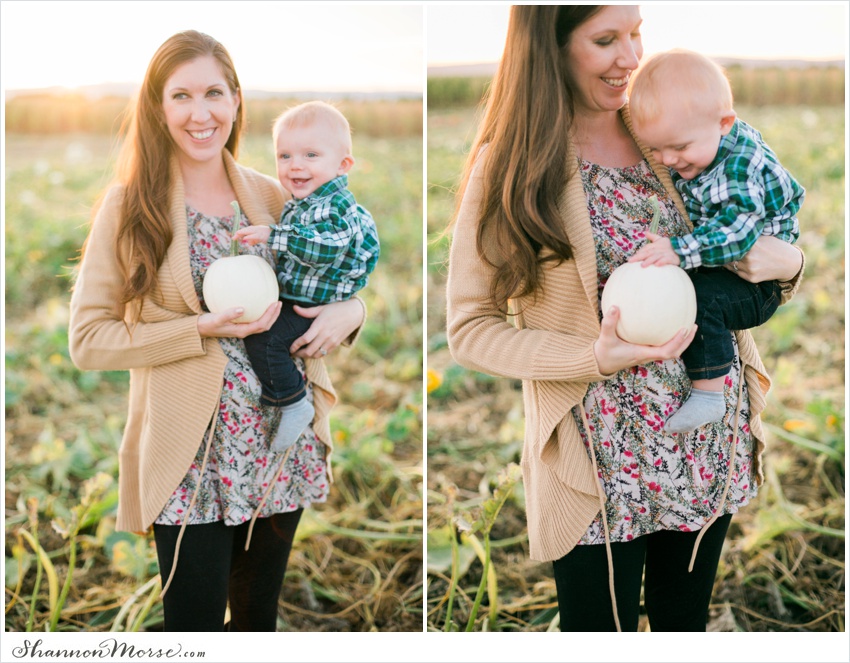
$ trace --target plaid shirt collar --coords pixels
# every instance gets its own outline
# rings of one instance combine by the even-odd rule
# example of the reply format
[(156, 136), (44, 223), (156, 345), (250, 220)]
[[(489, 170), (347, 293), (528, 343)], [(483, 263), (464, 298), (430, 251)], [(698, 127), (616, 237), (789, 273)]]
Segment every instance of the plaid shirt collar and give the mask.
[(327, 182), (319, 187), (313, 192), (304, 198), (292, 198), (293, 202), (300, 208), (305, 209), (314, 204), (317, 199), (334, 194), (345, 189), (348, 185), (348, 181), (347, 174), (343, 174)]
[(729, 157), (738, 142), (739, 132), (739, 120), (735, 119), (731, 129), (726, 135), (721, 137), (718, 149), (715, 157), (709, 166), (704, 169), (703, 173), (709, 173), (719, 164)]

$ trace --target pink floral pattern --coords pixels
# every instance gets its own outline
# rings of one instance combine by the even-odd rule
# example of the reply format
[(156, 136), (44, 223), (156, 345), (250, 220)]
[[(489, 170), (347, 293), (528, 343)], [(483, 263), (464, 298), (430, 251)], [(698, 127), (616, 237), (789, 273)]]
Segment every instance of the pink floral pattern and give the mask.
[[(668, 417), (678, 409), (691, 387), (680, 359), (656, 362), (623, 370), (611, 379), (591, 384), (584, 400), (588, 428), (597, 460), (599, 477), (608, 498), (606, 512), (611, 541), (622, 542), (661, 529), (698, 530), (711, 518), (719, 503), (730, 470), (734, 475), (722, 513), (734, 513), (756, 495), (756, 485), (751, 479), (752, 457), (747, 390), (745, 385), (739, 424), (740, 435), (733, 466), (729, 458), (740, 371), (737, 362), (726, 379), (725, 394), (728, 409), (722, 421), (687, 434), (666, 434), (663, 427)], [(680, 234), (686, 231), (684, 220), (647, 163), (626, 168), (609, 168), (583, 162), (581, 169), (596, 246), (599, 294), (613, 270), (644, 244), (652, 212), (647, 198), (656, 193), (662, 208), (660, 234)], [(578, 544), (605, 543), (600, 513)], [(576, 406), (572, 414), (580, 424), (580, 412)], [(580, 425), (586, 448), (590, 445)]]
[[(198, 452), (183, 480), (175, 490), (156, 520), (157, 524), (180, 525), (187, 519), (190, 525), (222, 520), (229, 525), (236, 525), (250, 520), (270, 482), (276, 482), (260, 513), (260, 518), (326, 501), (329, 487), (324, 445), (316, 437), (312, 428), (308, 428), (293, 448), (283, 472), (277, 476), (283, 454), (271, 453), (266, 440), (279, 421), (279, 410), (259, 405), (260, 384), (250, 364), (241, 339), (218, 339), (228, 359), (224, 375), (222, 393), (208, 465), (200, 476), (209, 429), (200, 442)], [(191, 267), (196, 290), (205, 310), (202, 291), (203, 274), (213, 261), (229, 254), (232, 217), (209, 217), (188, 208), (188, 225)], [(266, 246), (244, 247), (240, 250), (259, 255), (273, 262)], [(186, 513), (197, 488), (198, 495), (191, 513)], [(312, 399), (312, 388), (307, 382), (307, 398)], [(296, 359), (303, 374), (303, 361)], [(243, 215), (243, 225), (249, 224)]]

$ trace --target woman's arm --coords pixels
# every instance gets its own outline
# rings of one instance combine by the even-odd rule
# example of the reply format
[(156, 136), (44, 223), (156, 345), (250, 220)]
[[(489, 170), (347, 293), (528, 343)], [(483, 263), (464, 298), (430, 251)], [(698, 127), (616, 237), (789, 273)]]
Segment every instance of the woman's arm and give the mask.
[(733, 271), (740, 277), (752, 283), (774, 280), (780, 281), (782, 285), (784, 303), (792, 297), (800, 283), (804, 269), (805, 261), (803, 251), (796, 246), (772, 236), (761, 236), (744, 258), (736, 262), (724, 266)]
[(303, 317), (315, 319), (307, 331), (291, 345), (290, 352), (299, 357), (306, 358), (320, 358), (341, 344), (349, 345), (354, 342), (365, 320), (366, 306), (358, 296), (351, 299), (308, 308), (294, 306), (294, 310)]
[(447, 287), (447, 337), (450, 350), (455, 360), (467, 368), (492, 375), (517, 379), (594, 381), (606, 377), (599, 371), (593, 347), (598, 332), (592, 327), (567, 334), (543, 329), (518, 329), (508, 322), (506, 314), (495, 310), (491, 304), (490, 291), (495, 271), (479, 253), (476, 241), (479, 209), (483, 186), (478, 165), (470, 178), (459, 209), (450, 251)]
[(69, 331), (69, 351), (74, 364), (82, 370), (120, 370), (161, 364), (205, 354), (204, 343), (197, 330), (197, 316), (181, 314), (159, 309), (149, 302), (144, 305), (149, 310), (156, 308), (160, 321), (153, 323), (140, 322), (134, 326), (125, 321), (126, 306), (120, 304), (123, 287), (123, 278), (119, 265), (115, 240), (119, 222), (122, 193), (118, 186), (107, 193), (92, 225), (71, 297)]
[(616, 309), (605, 316), (601, 328), (577, 320), (574, 332), (564, 333), (548, 330), (517, 329), (508, 323), (505, 315), (493, 312), (489, 302), (489, 290), (494, 269), (480, 257), (476, 244), (477, 216), (481, 190), (481, 180), (473, 176), (460, 208), (451, 250), (447, 291), (448, 305), (447, 325), (449, 346), (457, 362), (472, 369), (495, 375), (521, 379), (572, 381), (595, 381), (604, 379), (627, 367), (679, 356), (693, 338), (695, 327), (682, 331), (664, 345), (658, 347), (634, 345), (621, 340), (615, 333), (619, 313)]

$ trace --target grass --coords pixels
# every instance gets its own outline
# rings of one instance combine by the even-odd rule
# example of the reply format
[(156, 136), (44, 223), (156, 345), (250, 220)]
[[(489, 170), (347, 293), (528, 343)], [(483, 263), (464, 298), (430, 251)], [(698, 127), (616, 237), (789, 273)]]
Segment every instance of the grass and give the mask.
[[(114, 531), (117, 497), (117, 450), (126, 418), (127, 372), (79, 372), (70, 361), (67, 348), (68, 296), (74, 262), (86, 234), (92, 205), (110, 179), (115, 156), (113, 140), (107, 135), (72, 134), (43, 136), (6, 133), (6, 305), (5, 316), (6, 382), (6, 630), (110, 631), (160, 630), (163, 622), (153, 539)], [(338, 351), (327, 363), (342, 402), (331, 414), (336, 447), (335, 484), (328, 502), (307, 511), (300, 526), (284, 586), (278, 631), (421, 631), (422, 627), (422, 261), (422, 140), (416, 131), (402, 135), (355, 136), (356, 165), (350, 177), (352, 191), (376, 218), (382, 243), (382, 258), (363, 295), (370, 313), (356, 348)], [(269, 137), (247, 135), (240, 161), (265, 173), (274, 174)]]
[[(806, 276), (797, 295), (755, 334), (763, 359), (774, 381), (763, 418), (769, 431), (766, 480), (756, 500), (734, 518), (716, 580), (709, 629), (729, 631), (843, 631), (845, 623), (844, 551), (845, 487), (845, 330), (844, 309), (845, 231), (844, 112), (841, 106), (738, 106), (739, 116), (760, 130), (784, 164), (808, 189), (800, 219), (802, 232), (799, 244), (806, 254)], [(456, 366), (445, 345), (444, 290), (449, 240), (444, 231), (453, 214), (457, 179), (474, 135), (476, 112), (472, 106), (428, 109), (427, 233), (428, 239), (427, 291), (428, 401), (427, 461), (428, 467), (428, 550), (427, 618), (429, 631), (463, 630), (474, 609), (484, 567), (462, 524), (480, 519), (483, 505), (497, 493), (499, 473), (520, 459), (523, 435), (521, 385), (516, 381), (496, 379)], [(556, 593), (550, 567), (529, 561), (522, 484), (518, 483), (504, 504), (490, 534), (490, 563), (498, 589), (497, 615), (478, 615), (475, 630), (544, 631), (558, 628)], [(449, 545), (458, 535), (456, 551)]]

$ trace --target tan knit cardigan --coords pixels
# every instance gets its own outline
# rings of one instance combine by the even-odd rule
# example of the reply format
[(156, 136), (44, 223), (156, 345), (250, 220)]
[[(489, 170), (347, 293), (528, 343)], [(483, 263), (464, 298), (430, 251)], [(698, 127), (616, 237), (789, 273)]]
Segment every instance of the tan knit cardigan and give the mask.
[[(575, 258), (546, 269), (539, 292), (514, 303), (513, 309), (523, 312), (516, 317), (516, 328), (502, 315), (494, 314), (488, 300), (493, 269), (481, 258), (476, 249), (476, 230), (483, 185), (479, 167), (473, 172), (459, 210), (451, 247), (447, 289), (447, 330), (450, 350), (458, 363), (483, 373), (523, 380), (525, 435), (522, 463), (531, 558), (542, 562), (560, 558), (574, 547), (600, 510), (596, 475), (570, 410), (583, 399), (590, 383), (613, 377), (600, 373), (592, 347), (600, 332), (595, 246), (575, 148), (571, 144), (568, 155), (571, 172), (558, 206)], [(763, 409), (770, 382), (749, 331), (736, 333), (749, 391), (752, 434), (756, 444), (755, 467), (759, 484), (763, 479), (761, 463), (765, 436), (758, 415)], [(647, 148), (638, 142), (642, 153), (686, 220), (687, 214), (666, 167), (658, 165)], [(784, 288), (784, 300), (789, 299), (798, 286), (800, 274)], [(633, 135), (627, 106), (620, 114)]]
[[(139, 323), (132, 327), (130, 306), (119, 306), (123, 283), (117, 258), (115, 241), (124, 189), (114, 185), (105, 196), (93, 222), (71, 299), (69, 342), (71, 358), (79, 368), (90, 370), (130, 370), (129, 412), (119, 453), (119, 501), (116, 529), (143, 532), (153, 523), (195, 458), (207, 428), (218, 409), (223, 376), (227, 360), (216, 338), (200, 338), (196, 319), (203, 312), (195, 290), (190, 267), (187, 224), (182, 177), (176, 162), (172, 163), (172, 185), (169, 194), (173, 239), (158, 273), (158, 292), (143, 298)], [(240, 165), (225, 149), (223, 156), (227, 174), (240, 206), (252, 224), (276, 224), (287, 196), (276, 180)], [(329, 456), (332, 446), (328, 415), (337, 398), (322, 360), (305, 359), (307, 376), (314, 386), (314, 433), (326, 445)]]

